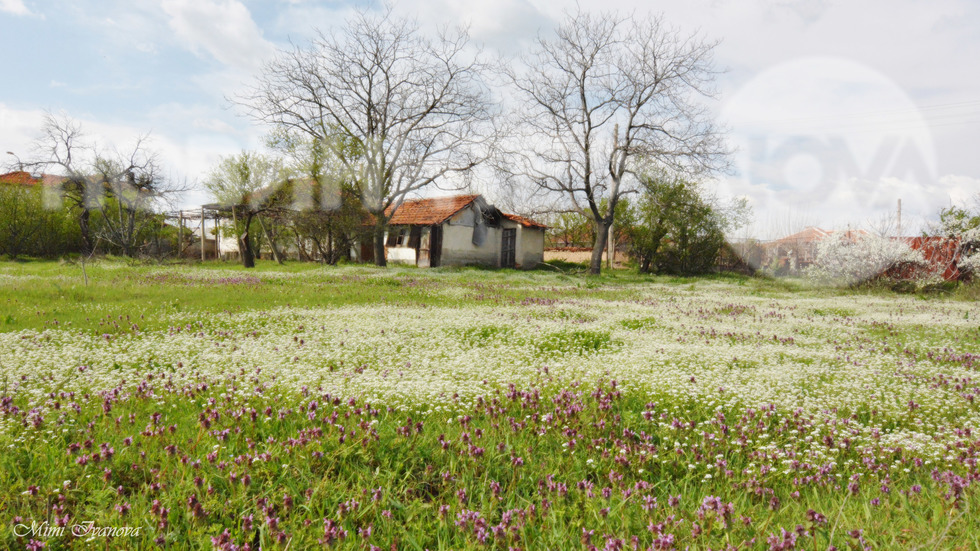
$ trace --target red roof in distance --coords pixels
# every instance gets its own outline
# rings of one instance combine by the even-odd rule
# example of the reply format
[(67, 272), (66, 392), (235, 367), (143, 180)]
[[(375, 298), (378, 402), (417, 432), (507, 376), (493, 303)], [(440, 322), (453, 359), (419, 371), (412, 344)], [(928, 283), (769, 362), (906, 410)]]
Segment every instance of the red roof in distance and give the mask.
[(64, 177), (55, 175), (45, 174), (36, 177), (25, 171), (15, 171), (0, 175), (0, 184), (33, 186), (36, 185), (54, 185), (59, 183), (64, 180)]
[(774, 240), (772, 243), (814, 243), (822, 241), (826, 238), (836, 234), (844, 234), (846, 238), (853, 240), (868, 235), (866, 231), (862, 229), (841, 231), (839, 230), (826, 230), (813, 226), (809, 226), (798, 232), (791, 235)]

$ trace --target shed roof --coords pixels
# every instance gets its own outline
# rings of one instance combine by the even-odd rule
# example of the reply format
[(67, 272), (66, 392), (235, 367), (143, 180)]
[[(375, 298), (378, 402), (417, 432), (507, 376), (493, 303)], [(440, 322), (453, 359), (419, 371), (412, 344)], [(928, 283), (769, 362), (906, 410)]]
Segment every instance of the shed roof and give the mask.
[[(406, 201), (397, 209), (388, 223), (392, 225), (436, 225), (444, 222), (460, 211), (472, 204), (481, 195), (475, 194), (412, 200)], [(530, 219), (518, 215), (500, 212), (502, 216), (525, 227), (531, 228), (546, 229), (547, 226)]]
[[(399, 206), (390, 219), (389, 224), (394, 225), (433, 225), (440, 224), (468, 206), (479, 197), (479, 194), (423, 199), (406, 201)], [(391, 212), (389, 207), (386, 213)]]

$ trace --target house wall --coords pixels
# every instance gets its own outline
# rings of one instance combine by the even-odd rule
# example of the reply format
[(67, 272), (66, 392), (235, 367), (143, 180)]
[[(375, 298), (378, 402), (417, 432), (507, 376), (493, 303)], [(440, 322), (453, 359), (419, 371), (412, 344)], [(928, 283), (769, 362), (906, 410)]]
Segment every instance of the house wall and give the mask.
[(539, 228), (528, 228), (517, 224), (517, 267), (529, 270), (544, 262), (544, 230)]
[(474, 226), (456, 225), (443, 223), (442, 251), (441, 264), (445, 266), (453, 266), (478, 264), (492, 266), (499, 266), (501, 240), (502, 236), (501, 229), (488, 227), (486, 238), (482, 245), (478, 247), (472, 244)]
[(398, 247), (390, 246), (386, 248), (386, 258), (388, 263), (416, 264), (417, 260), (416, 252), (414, 248), (406, 247)]

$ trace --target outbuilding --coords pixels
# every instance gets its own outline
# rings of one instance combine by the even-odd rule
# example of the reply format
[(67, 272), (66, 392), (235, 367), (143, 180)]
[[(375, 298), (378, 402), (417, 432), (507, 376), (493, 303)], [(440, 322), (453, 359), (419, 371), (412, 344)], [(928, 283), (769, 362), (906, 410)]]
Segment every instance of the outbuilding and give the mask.
[(528, 269), (543, 263), (544, 251), (545, 225), (517, 215), (502, 212), (478, 194), (404, 201), (391, 215), (386, 241), (387, 261), (413, 264), (424, 267), (475, 265)]

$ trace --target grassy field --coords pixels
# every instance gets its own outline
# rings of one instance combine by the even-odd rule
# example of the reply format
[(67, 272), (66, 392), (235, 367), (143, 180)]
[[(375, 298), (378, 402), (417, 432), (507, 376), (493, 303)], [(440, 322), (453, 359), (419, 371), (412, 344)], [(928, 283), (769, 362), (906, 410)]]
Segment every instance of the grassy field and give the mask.
[(974, 301), (807, 288), (798, 283), (725, 276), (701, 279), (645, 278), (620, 271), (594, 279), (549, 272), (262, 265), (248, 272), (231, 265), (145, 266), (109, 261), (86, 266), (50, 262), (0, 263), (0, 515), (2, 548), (95, 549), (543, 549), (980, 549), (978, 482), (980, 309)]

